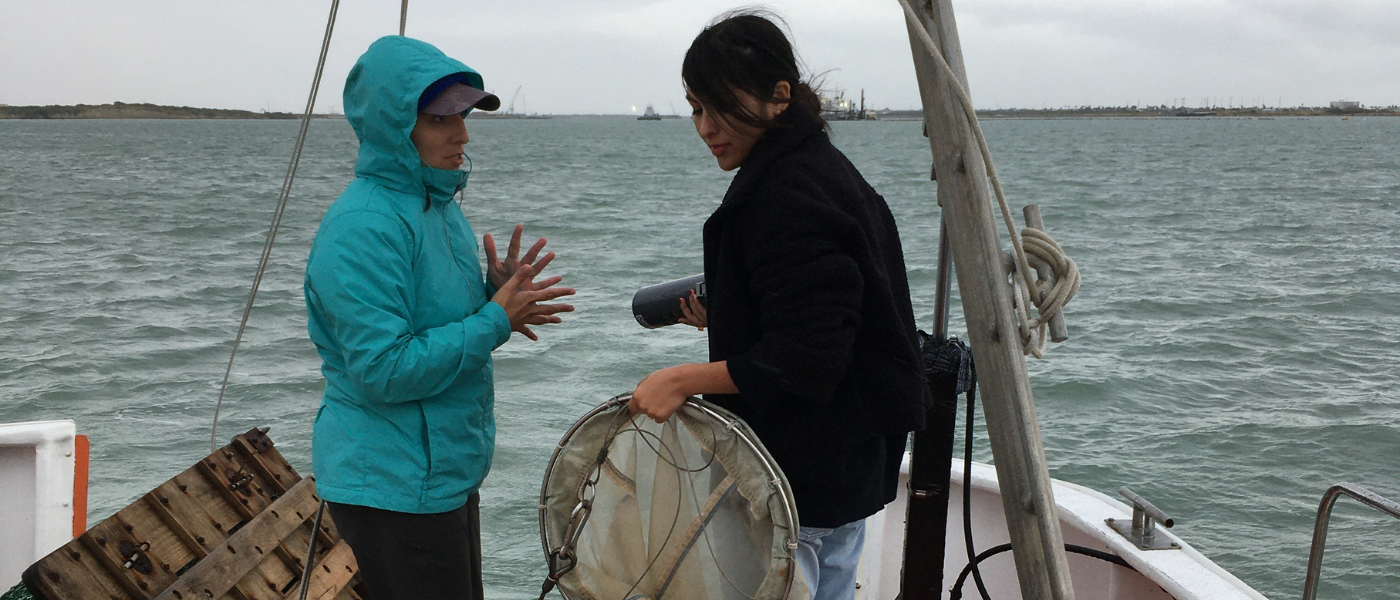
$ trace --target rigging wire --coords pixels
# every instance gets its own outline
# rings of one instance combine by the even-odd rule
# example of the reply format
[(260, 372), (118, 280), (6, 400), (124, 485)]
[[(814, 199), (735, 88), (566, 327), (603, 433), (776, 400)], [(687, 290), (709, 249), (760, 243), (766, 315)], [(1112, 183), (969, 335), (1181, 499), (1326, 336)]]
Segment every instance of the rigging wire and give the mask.
[(243, 337), (256, 296), (270, 260), (271, 253), (289, 197), (304, 146), (319, 87), (324, 69), (340, 0), (332, 0), (322, 45), (310, 92), (286, 175), (279, 195), (253, 282), (244, 309), (225, 373), (221, 384), (211, 429), (211, 454), (217, 451), (217, 430), (220, 413), (239, 346)]
[(322, 498), (314, 519), (308, 542), (307, 557), (302, 563), (303, 569), (300, 579), (300, 589), (298, 593), (298, 600), (306, 600), (315, 560), (315, 551), (321, 527), (322, 518), (327, 506), (326, 501)]

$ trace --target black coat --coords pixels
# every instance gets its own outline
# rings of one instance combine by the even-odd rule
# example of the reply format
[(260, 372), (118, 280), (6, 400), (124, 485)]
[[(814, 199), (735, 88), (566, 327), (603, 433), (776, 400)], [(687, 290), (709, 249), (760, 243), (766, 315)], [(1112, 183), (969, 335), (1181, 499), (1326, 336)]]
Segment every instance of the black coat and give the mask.
[(832, 144), (818, 119), (795, 110), (785, 113), (784, 123), (766, 132), (755, 145), (703, 230), (710, 360), (727, 362), (739, 395), (710, 395), (706, 397), (746, 419), (783, 469), (793, 487), (803, 526), (836, 527), (871, 515), (893, 499), (907, 431), (923, 429), (925, 408), (931, 400), (920, 368), (915, 325), (898, 231), (886, 203)]

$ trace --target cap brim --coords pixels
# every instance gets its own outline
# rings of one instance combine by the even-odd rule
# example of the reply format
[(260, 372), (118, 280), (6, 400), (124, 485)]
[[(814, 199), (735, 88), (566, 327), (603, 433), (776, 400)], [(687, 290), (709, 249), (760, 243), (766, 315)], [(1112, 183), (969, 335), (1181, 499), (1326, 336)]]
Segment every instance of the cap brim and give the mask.
[(470, 109), (493, 111), (498, 109), (501, 103), (497, 96), (459, 82), (450, 86), (424, 108), (422, 112), (435, 115), (450, 115), (463, 113)]

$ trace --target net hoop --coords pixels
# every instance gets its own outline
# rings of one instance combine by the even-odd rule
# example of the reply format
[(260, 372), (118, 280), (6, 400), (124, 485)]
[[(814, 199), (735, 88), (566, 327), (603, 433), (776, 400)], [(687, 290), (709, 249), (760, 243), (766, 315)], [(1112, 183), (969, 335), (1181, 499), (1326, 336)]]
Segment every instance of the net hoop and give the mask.
[[(792, 593), (798, 570), (795, 560), (799, 529), (798, 514), (789, 483), (775, 461), (745, 422), (728, 411), (698, 398), (689, 397), (667, 422), (696, 417), (712, 421), (741, 442), (743, 450), (759, 463), (778, 500), (778, 510), (774, 511), (775, 528), (785, 530), (782, 540), (793, 560), (782, 585), (782, 598), (787, 598)], [(583, 429), (648, 417), (638, 414), (628, 414), (628, 406), (632, 395), (628, 393), (614, 397), (593, 408), (570, 427), (557, 444), (546, 468), (540, 492), (539, 519), (542, 549), (549, 560), (550, 577), (556, 584), (574, 565), (556, 565), (556, 559), (568, 536), (579, 536), (572, 526), (563, 532), (551, 532), (550, 515), (551, 500), (550, 496), (551, 484), (556, 479), (561, 457), (565, 455), (576, 435)], [(561, 586), (558, 591), (568, 600), (579, 600)], [(586, 521), (588, 508), (584, 508), (585, 513), (576, 527), (580, 530)], [(609, 437), (602, 447), (611, 447), (613, 437)], [(580, 509), (575, 507), (575, 518)], [(600, 469), (600, 463), (593, 468)]]

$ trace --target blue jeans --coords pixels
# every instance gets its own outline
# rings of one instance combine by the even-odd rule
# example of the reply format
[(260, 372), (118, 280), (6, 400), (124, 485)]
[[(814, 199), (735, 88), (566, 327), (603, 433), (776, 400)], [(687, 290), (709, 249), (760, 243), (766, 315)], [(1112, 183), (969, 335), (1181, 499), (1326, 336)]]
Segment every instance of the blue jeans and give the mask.
[(796, 560), (807, 582), (811, 600), (853, 600), (855, 593), (857, 569), (864, 542), (864, 519), (834, 528), (800, 527)]

